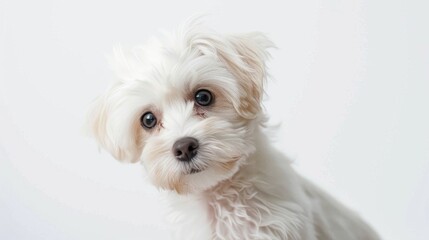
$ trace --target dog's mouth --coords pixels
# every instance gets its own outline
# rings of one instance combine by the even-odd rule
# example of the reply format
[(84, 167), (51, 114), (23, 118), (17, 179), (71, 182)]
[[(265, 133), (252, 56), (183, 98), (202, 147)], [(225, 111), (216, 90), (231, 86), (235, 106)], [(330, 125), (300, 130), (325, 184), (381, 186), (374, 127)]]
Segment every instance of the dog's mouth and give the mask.
[(200, 172), (204, 170), (202, 169), (192, 168), (189, 173), (190, 174), (195, 174)]
[(188, 163), (186, 167), (185, 174), (190, 175), (199, 173), (207, 169), (208, 167), (207, 165), (203, 164), (198, 164), (197, 160), (196, 159), (192, 159), (192, 161)]
[(201, 164), (195, 164), (193, 163), (188, 166), (187, 172), (186, 174), (190, 175), (199, 173), (204, 171), (210, 166)]

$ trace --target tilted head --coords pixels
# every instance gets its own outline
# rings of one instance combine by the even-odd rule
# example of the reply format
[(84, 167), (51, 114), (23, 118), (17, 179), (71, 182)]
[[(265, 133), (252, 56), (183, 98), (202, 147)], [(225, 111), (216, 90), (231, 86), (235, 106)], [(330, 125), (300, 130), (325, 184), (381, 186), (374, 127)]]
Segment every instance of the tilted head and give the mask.
[(268, 56), (267, 49), (273, 45), (262, 33), (252, 33), (236, 35), (222, 35), (207, 30), (194, 22), (182, 27), (174, 34), (150, 41), (143, 46), (126, 53), (120, 50), (115, 51), (115, 65), (119, 79), (95, 103), (89, 119), (91, 131), (102, 147), (106, 149), (118, 160), (130, 162), (142, 162), (153, 184), (163, 189), (174, 190), (182, 194), (202, 191), (234, 175), (254, 150), (252, 134), (254, 129), (262, 120), (261, 102), (266, 74), (265, 63)]

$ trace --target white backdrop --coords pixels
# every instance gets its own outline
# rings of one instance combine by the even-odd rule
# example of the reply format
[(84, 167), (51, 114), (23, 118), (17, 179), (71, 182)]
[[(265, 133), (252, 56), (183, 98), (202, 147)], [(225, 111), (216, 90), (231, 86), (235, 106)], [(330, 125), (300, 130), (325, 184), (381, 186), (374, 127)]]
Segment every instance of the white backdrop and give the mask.
[(206, 19), (207, 25), (221, 32), (241, 32), (257, 30), (267, 33), (278, 46), (269, 65), (273, 79), (269, 81), (268, 95), (265, 105), (274, 122), (283, 122), (276, 142), (294, 161), (294, 167), (361, 214), (386, 240), (429, 239), (429, 31), (428, 3), (424, 1), (391, 0), (341, 1), (337, 0), (283, 1), (266, 0), (258, 3), (247, 1), (140, 1), (134, 0), (108, 1), (0, 0), (0, 239), (168, 239), (160, 212), (162, 208), (154, 189), (146, 185), (139, 165), (120, 164), (103, 151), (99, 153), (94, 141), (84, 136), (81, 130), (89, 104), (114, 78), (105, 57), (117, 43), (130, 47), (141, 43), (160, 28), (173, 29), (183, 20), (197, 12), (210, 13)]

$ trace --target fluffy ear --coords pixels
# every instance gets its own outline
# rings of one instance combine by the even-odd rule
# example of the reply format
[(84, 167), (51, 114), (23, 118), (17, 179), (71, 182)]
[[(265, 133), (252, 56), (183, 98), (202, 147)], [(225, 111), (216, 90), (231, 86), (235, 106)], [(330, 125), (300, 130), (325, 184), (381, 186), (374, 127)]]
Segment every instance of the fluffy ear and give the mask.
[(139, 156), (141, 153), (141, 146), (142, 132), (139, 125), (139, 112), (135, 111), (128, 111), (131, 109), (124, 109), (123, 105), (128, 101), (122, 97), (120, 86), (114, 86), (102, 96), (96, 99), (88, 115), (87, 126), (89, 134), (92, 135), (103, 148), (110, 152), (113, 157), (120, 161), (133, 163), (139, 161)]
[(225, 47), (218, 47), (217, 52), (219, 59), (226, 64), (230, 72), (233, 74), (241, 88), (240, 99), (234, 106), (239, 114), (246, 119), (254, 119), (261, 110), (261, 103), (264, 91), (264, 84), (267, 76), (266, 67), (266, 61), (270, 56), (267, 49), (274, 46), (272, 42), (262, 33), (254, 32), (240, 35), (232, 35), (226, 36), (224, 41)]

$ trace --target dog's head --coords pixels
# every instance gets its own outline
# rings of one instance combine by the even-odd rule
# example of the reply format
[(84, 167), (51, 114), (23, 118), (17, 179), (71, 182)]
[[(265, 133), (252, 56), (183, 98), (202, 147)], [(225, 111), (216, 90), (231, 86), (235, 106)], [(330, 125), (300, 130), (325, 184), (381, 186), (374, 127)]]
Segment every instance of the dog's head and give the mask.
[(141, 161), (154, 185), (164, 189), (174, 190), (182, 194), (204, 190), (232, 176), (254, 150), (252, 134), (255, 127), (262, 120), (261, 102), (266, 74), (265, 62), (268, 56), (267, 50), (272, 44), (262, 33), (252, 33), (237, 35), (223, 35), (207, 31), (198, 24), (193, 23), (180, 28), (177, 33), (150, 41), (145, 45), (127, 53), (120, 50), (115, 51), (115, 64), (120, 80), (110, 87), (104, 95), (98, 98), (90, 115), (90, 127), (93, 135), (103, 147), (109, 151), (116, 159), (129, 162)]

